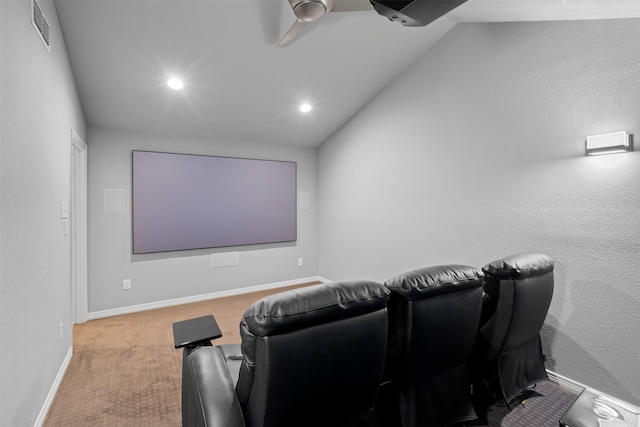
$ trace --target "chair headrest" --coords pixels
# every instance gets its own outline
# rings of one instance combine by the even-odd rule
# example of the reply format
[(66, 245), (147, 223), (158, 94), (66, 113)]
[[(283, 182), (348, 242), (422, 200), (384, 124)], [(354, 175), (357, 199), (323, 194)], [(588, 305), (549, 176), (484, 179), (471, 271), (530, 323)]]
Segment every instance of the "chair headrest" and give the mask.
[(386, 281), (385, 284), (391, 291), (396, 293), (409, 300), (415, 300), (482, 286), (484, 276), (481, 270), (474, 267), (462, 265), (442, 265), (418, 269), (401, 274)]
[(492, 262), (484, 266), (482, 270), (487, 277), (500, 279), (505, 278), (521, 279), (546, 273), (553, 271), (554, 267), (554, 261), (547, 255), (539, 253), (530, 253), (526, 254), (518, 254), (509, 256)]
[(246, 324), (252, 334), (263, 337), (292, 331), (361, 315), (386, 308), (390, 292), (382, 284), (370, 281), (352, 281), (346, 282), (321, 284), (287, 291), (266, 297), (254, 303), (246, 309), (242, 322)]

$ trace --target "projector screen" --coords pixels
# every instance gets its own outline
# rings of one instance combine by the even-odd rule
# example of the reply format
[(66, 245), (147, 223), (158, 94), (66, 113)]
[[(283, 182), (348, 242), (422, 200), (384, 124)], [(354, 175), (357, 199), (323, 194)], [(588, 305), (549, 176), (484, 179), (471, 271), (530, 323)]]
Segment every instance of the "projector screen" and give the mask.
[(141, 151), (132, 151), (132, 200), (133, 253), (137, 254), (295, 241), (297, 237), (296, 180), (296, 163), (292, 162)]

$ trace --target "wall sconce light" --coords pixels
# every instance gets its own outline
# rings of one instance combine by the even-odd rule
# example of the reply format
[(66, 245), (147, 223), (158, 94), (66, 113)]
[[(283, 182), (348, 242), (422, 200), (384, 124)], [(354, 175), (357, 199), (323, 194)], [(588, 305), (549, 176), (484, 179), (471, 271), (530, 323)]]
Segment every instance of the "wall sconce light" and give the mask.
[(587, 136), (586, 145), (586, 156), (618, 153), (629, 152), (633, 151), (633, 146), (632, 135), (628, 134), (624, 131), (611, 133), (591, 136)]

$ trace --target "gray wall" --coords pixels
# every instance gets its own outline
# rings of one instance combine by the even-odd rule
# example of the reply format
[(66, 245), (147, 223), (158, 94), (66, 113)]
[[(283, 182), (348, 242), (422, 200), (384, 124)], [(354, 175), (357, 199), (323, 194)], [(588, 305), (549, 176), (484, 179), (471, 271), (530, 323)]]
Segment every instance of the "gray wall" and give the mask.
[[(30, 23), (31, 6), (29, 0), (1, 0), (0, 5), (0, 306), (0, 426), (33, 426), (59, 371), (71, 349), (70, 278), (70, 238), (63, 233), (63, 224), (60, 218), (60, 203), (70, 203), (70, 158), (71, 128), (84, 137), (84, 123), (64, 44), (53, 5), (48, 1), (42, 1), (43, 10), (51, 25), (53, 43), (49, 54)], [(59, 342), (59, 325), (63, 323), (63, 339)]]
[(585, 136), (625, 129), (640, 139), (640, 19), (625, 20), (541, 23), (459, 24), (415, 64), (399, 77), (319, 150), (319, 273), (333, 280), (368, 278), (381, 281), (407, 270), (430, 265), (457, 263), (479, 266), (508, 254), (535, 251), (545, 252), (556, 260), (556, 285), (553, 302), (542, 334), (550, 370), (635, 404), (640, 403), (640, 265), (640, 152), (595, 158), (584, 157)]
[[(251, 286), (283, 282), (317, 275), (317, 222), (316, 215), (317, 179), (317, 150), (276, 145), (141, 133), (104, 128), (90, 127), (88, 131), (89, 161), (89, 313), (206, 294)], [(143, 150), (292, 161), (297, 162), (298, 191), (308, 191), (311, 196), (311, 210), (298, 210), (298, 242), (277, 244), (139, 255), (131, 255), (131, 150)], [(126, 202), (121, 214), (105, 214), (104, 190), (125, 189)], [(211, 254), (240, 251), (240, 266), (211, 269)], [(132, 289), (123, 291), (122, 279), (132, 279)], [(297, 266), (298, 258), (304, 258), (304, 267)]]
[[(328, 279), (368, 278), (383, 280), (406, 269), (451, 262), (480, 266), (505, 254), (536, 250), (556, 258), (556, 292), (543, 334), (550, 369), (633, 403), (640, 404), (639, 308), (640, 152), (592, 159), (581, 156), (586, 135), (625, 129), (640, 138), (640, 20), (598, 22), (459, 25), (319, 150), (226, 141), (163, 136), (100, 128), (89, 129), (89, 212), (90, 312), (324, 274)], [(48, 0), (41, 2), (52, 26), (54, 45), (48, 54), (29, 23), (29, 0), (1, 0), (0, 13), (0, 425), (33, 426), (71, 346), (70, 283), (70, 242), (60, 219), (60, 203), (69, 201), (70, 129), (85, 137), (85, 126), (54, 9)], [(209, 255), (217, 250), (131, 257), (129, 203), (124, 214), (104, 215), (103, 189), (130, 189), (130, 151), (135, 148), (298, 161), (298, 190), (311, 192), (311, 211), (300, 211), (298, 244), (239, 248), (241, 266), (211, 270)], [(121, 291), (123, 278), (133, 279), (133, 290)], [(305, 258), (305, 267), (296, 267), (298, 257)], [(63, 323), (63, 340), (59, 341), (59, 324)]]

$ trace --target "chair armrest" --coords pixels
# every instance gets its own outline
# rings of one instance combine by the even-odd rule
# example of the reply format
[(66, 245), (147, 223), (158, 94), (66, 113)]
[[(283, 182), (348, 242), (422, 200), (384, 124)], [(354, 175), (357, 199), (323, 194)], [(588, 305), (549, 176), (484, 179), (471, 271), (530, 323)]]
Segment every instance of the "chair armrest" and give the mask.
[(240, 344), (225, 344), (217, 346), (217, 347), (221, 352), (226, 363), (232, 379), (233, 383), (237, 386), (239, 378), (239, 373), (243, 360), (243, 356)]
[(245, 425), (241, 408), (235, 392), (235, 387), (223, 356), (217, 347), (207, 346), (196, 349), (189, 354), (184, 354), (186, 367), (182, 384), (183, 390), (182, 417), (183, 427), (217, 427), (244, 427)]

